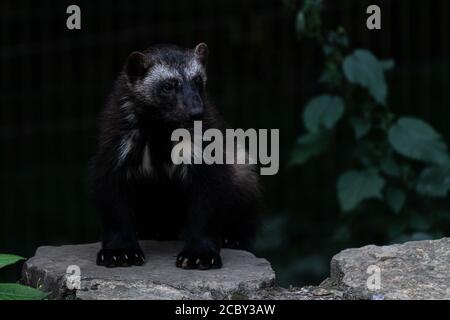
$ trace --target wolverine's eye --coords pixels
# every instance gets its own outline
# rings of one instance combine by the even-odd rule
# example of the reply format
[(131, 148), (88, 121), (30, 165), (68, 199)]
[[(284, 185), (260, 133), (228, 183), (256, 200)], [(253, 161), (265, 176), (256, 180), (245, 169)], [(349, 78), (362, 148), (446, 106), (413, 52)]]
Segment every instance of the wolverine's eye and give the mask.
[(179, 81), (175, 79), (172, 79), (168, 80), (163, 83), (162, 90), (166, 93), (171, 93), (177, 89), (179, 85)]

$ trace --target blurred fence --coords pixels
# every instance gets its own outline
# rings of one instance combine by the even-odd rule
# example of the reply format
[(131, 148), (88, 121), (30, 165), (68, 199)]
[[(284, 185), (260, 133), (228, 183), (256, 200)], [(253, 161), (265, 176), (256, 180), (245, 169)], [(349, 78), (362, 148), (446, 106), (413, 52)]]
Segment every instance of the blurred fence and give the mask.
[[(172, 43), (192, 47), (201, 40), (207, 42), (211, 51), (209, 90), (213, 100), (234, 127), (281, 128), (281, 165), (286, 165), (290, 149), (301, 128), (300, 116), (304, 102), (318, 90), (316, 81), (322, 62), (320, 50), (306, 41), (298, 41), (295, 31), (295, 10), (290, 10), (281, 0), (167, 1), (44, 1), (5, 0), (0, 2), (0, 141), (1, 145), (0, 172), (0, 250), (30, 256), (38, 245), (90, 241), (98, 240), (97, 220), (88, 197), (86, 170), (95, 148), (96, 118), (128, 53), (158, 43)], [(449, 138), (449, 79), (450, 75), (449, 42), (449, 4), (448, 0), (416, 1), (412, 0), (380, 1), (348, 0), (326, 1), (328, 24), (343, 24), (349, 32), (353, 47), (371, 48), (379, 57), (396, 59), (397, 66), (391, 77), (391, 106), (397, 113), (423, 116)], [(313, 244), (327, 229), (327, 220), (331, 212), (337, 212), (336, 204), (319, 201), (325, 192), (335, 192), (329, 182), (336, 176), (333, 162), (317, 162), (305, 168), (289, 172), (284, 166), (277, 176), (264, 179), (270, 211), (298, 215), (297, 233), (284, 247), (292, 257), (312, 253), (317, 249)], [(366, 6), (373, 3), (381, 4), (383, 17), (383, 30), (370, 32), (365, 28)], [(82, 8), (82, 31), (66, 30), (66, 7), (74, 2)], [(325, 227), (319, 231), (310, 225), (311, 221)], [(275, 265), (280, 257), (272, 256)]]

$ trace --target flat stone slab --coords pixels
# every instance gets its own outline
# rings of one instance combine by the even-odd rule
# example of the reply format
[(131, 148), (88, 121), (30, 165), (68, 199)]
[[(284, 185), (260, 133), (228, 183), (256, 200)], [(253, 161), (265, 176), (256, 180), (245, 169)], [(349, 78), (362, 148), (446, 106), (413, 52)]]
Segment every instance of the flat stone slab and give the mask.
[[(184, 270), (175, 267), (175, 259), (182, 247), (182, 242), (171, 242), (141, 241), (141, 246), (146, 256), (147, 263), (143, 266), (134, 266), (126, 268), (108, 268), (97, 266), (95, 262), (97, 253), (100, 248), (100, 243), (78, 245), (56, 246), (46, 246), (38, 248), (34, 257), (28, 260), (24, 265), (22, 272), (22, 282), (27, 285), (39, 288), (44, 291), (50, 293), (50, 298), (57, 299), (173, 299), (239, 299), (252, 296), (256, 291), (274, 286), (275, 274), (267, 260), (258, 258), (246, 251), (222, 249), (223, 268), (219, 269), (207, 270)], [(80, 269), (80, 289), (70, 289), (73, 278), (71, 270)]]
[[(344, 297), (348, 299), (394, 299), (421, 300), (450, 299), (450, 237), (439, 240), (410, 242), (399, 245), (382, 246), (382, 247), (372, 245), (356, 249), (346, 249), (332, 258), (331, 265), (331, 276), (329, 280), (336, 288), (344, 293)], [(379, 282), (373, 277), (379, 274)]]
[[(38, 288), (50, 293), (50, 298), (59, 299), (261, 299), (287, 300), (396, 299), (445, 299), (450, 300), (450, 237), (439, 240), (411, 242), (399, 245), (381, 246), (371, 245), (356, 249), (347, 249), (334, 256), (331, 262), (331, 275), (320, 285), (286, 289), (275, 286), (275, 275), (269, 263), (264, 259), (257, 258), (250, 252), (226, 249), (222, 251), (223, 268), (216, 270), (183, 270), (175, 267), (175, 258), (183, 244), (179, 242), (142, 241), (141, 245), (147, 257), (145, 266), (109, 269), (95, 265), (96, 254), (100, 247), (99, 243), (91, 244), (55, 247), (39, 247), (34, 258), (29, 259), (24, 265), (22, 273), (22, 282), (27, 285)], [(81, 287), (77, 290), (70, 289), (72, 277), (67, 272), (67, 268), (74, 265), (80, 269)]]

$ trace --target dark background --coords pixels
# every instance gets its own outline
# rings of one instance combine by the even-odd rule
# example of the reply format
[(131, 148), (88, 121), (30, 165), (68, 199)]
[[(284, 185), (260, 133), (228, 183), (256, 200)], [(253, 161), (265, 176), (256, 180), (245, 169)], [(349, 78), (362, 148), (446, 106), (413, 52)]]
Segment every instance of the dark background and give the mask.
[[(97, 116), (127, 55), (157, 43), (170, 43), (191, 47), (204, 40), (210, 47), (209, 90), (211, 98), (234, 127), (251, 128), (280, 128), (281, 166), (279, 175), (263, 178), (268, 206), (261, 235), (257, 243), (258, 255), (268, 258), (273, 264), (283, 285), (315, 283), (327, 276), (329, 258), (347, 245), (358, 246), (371, 243), (382, 244), (376, 234), (352, 230), (354, 238), (345, 244), (332, 241), (336, 224), (341, 218), (337, 201), (322, 201), (335, 198), (336, 152), (302, 167), (292, 169), (287, 166), (288, 156), (296, 138), (302, 130), (301, 115), (304, 104), (318, 89), (316, 84), (323, 62), (321, 50), (308, 40), (298, 40), (295, 30), (295, 12), (280, 0), (166, 1), (1, 1), (0, 6), (0, 180), (0, 252), (32, 256), (38, 246), (99, 241), (98, 220), (89, 200), (87, 184), (87, 167), (95, 149), (96, 123)], [(450, 5), (448, 0), (415, 1), (411, 0), (379, 1), (348, 0), (334, 1), (325, 1), (327, 25), (341, 24), (348, 30), (352, 48), (369, 48), (380, 58), (394, 58), (396, 66), (389, 76), (391, 109), (397, 114), (420, 116), (432, 124), (448, 141), (450, 137), (449, 114), (450, 87), (449, 24)], [(382, 11), (382, 31), (366, 30), (366, 9), (369, 4), (380, 4)], [(71, 31), (66, 28), (66, 9), (71, 3), (81, 6), (82, 31)], [(10, 268), (0, 273), (1, 278), (11, 280), (17, 276), (18, 269)]]

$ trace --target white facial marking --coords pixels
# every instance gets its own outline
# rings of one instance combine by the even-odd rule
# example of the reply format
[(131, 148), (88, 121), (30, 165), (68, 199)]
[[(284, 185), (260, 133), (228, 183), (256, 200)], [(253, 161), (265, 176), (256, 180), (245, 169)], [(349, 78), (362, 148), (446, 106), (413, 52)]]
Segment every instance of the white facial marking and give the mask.
[(157, 64), (151, 68), (148, 75), (143, 79), (143, 84), (147, 86), (151, 86), (158, 82), (162, 80), (174, 78), (180, 79), (182, 77), (181, 76), (178, 71), (164, 64)]
[(203, 67), (200, 62), (196, 59), (191, 59), (185, 70), (186, 75), (187, 79), (191, 80), (192, 79), (196, 76), (200, 74), (201, 75), (205, 78), (206, 78), (204, 72)]
[(141, 98), (141, 99), (146, 100), (149, 98), (149, 88), (155, 87), (156, 84), (161, 81), (174, 78), (181, 80), (182, 78), (178, 71), (170, 67), (165, 64), (156, 64), (150, 69), (148, 74), (146, 75), (144, 79), (138, 81), (136, 86), (134, 86), (135, 94)]

